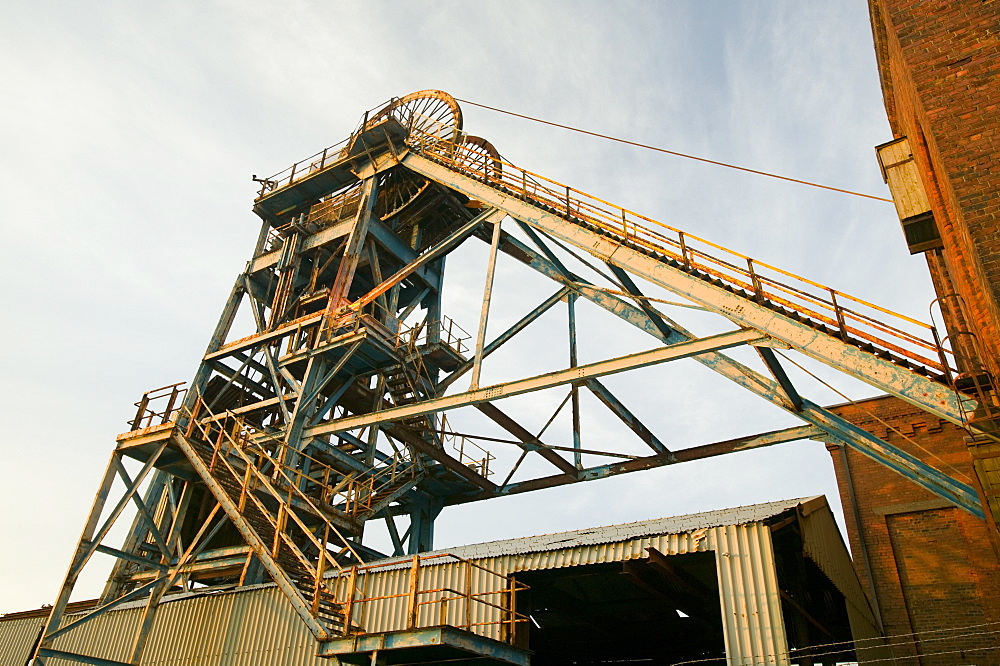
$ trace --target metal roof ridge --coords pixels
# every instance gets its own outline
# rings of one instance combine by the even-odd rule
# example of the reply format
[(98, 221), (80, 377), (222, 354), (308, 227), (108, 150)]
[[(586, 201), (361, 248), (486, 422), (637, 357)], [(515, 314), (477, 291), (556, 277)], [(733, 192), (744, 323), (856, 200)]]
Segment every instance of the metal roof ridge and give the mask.
[[(529, 536), (519, 537), (436, 549), (420, 555), (450, 554), (468, 559), (567, 549), (579, 546), (619, 542), (643, 537), (685, 533), (700, 529), (758, 522), (804, 504), (820, 499), (826, 502), (825, 495), (808, 496), (645, 520)], [(403, 562), (412, 556), (395, 556), (369, 563), (383, 563), (390, 566), (396, 561)]]

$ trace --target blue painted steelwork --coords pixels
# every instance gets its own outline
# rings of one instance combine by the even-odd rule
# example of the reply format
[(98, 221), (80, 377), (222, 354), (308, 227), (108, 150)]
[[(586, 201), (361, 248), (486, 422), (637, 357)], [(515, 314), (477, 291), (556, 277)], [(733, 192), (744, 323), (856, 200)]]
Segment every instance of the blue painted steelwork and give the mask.
[[(797, 416), (901, 474), (978, 517), (984, 517), (975, 489), (948, 476), (898, 448), (855, 426), (846, 420), (811, 402), (802, 400), (801, 409), (797, 409), (778, 384), (750, 368), (718, 352), (709, 352), (693, 357), (699, 362), (738, 384)], [(565, 271), (515, 239), (509, 237), (506, 241), (511, 251), (521, 259), (528, 258), (527, 265), (552, 279), (578, 291), (582, 296), (634, 326), (669, 345), (694, 338), (675, 322), (657, 312), (659, 323), (652, 320), (640, 309), (579, 279), (571, 280), (565, 276)], [(604, 466), (591, 473), (590, 478), (603, 478), (613, 466)]]
[(646, 254), (552, 213), (499, 191), (495, 188), (436, 163), (416, 153), (411, 153), (402, 160), (405, 166), (466, 195), (487, 202), (540, 231), (637, 275), (727, 318), (740, 325), (756, 328), (811, 357), (956, 424), (964, 424), (961, 407), (954, 390), (924, 376), (821, 331), (807, 323), (801, 322), (686, 271), (660, 259)]
[[(851, 446), (976, 516), (984, 515), (974, 490), (799, 395), (769, 347), (790, 347), (957, 424), (963, 422), (962, 406), (954, 391), (933, 376), (946, 368), (896, 344), (923, 344), (892, 328), (887, 342), (860, 330), (874, 321), (838, 304), (846, 296), (833, 291), (810, 312), (779, 296), (781, 285), (747, 257), (746, 267), (716, 263), (676, 230), (658, 236), (621, 210), (620, 229), (585, 197), (568, 186), (554, 197), (543, 179), (505, 165), (488, 142), (462, 133), (460, 108), (445, 92), (423, 91), (372, 110), (349, 139), (263, 182), (254, 209), (262, 221), (250, 262), (237, 278), (188, 390), (170, 386), (165, 409), (140, 401), (132, 431), (121, 435), (41, 641), (35, 663), (57, 654), (53, 642), (77, 627), (63, 622), (66, 603), (80, 573), (96, 551), (118, 558), (98, 613), (142, 597), (147, 605), (131, 648), (131, 660), (138, 663), (161, 596), (196, 585), (237, 585), (274, 580), (316, 639), (370, 641), (326, 584), (327, 573), (379, 555), (363, 543), (365, 521), (385, 521), (395, 554), (432, 549), (435, 519), (445, 506), (594, 479), (802, 438), (832, 438)], [(805, 426), (688, 449), (668, 448), (598, 377), (688, 356), (805, 422)], [(561, 300), (568, 304), (568, 368), (479, 388), (483, 362), (502, 345), (531, 335), (531, 325)], [(477, 331), (467, 335), (441, 312), (446, 256), (473, 237), (491, 244), (488, 275)], [(504, 292), (493, 278), (500, 253), (556, 282), (559, 289), (490, 342), (486, 335), (490, 299)], [(576, 337), (579, 299), (585, 299), (659, 341), (651, 350), (580, 365)], [(501, 481), (453, 443), (478, 436), (447, 431), (442, 412), (471, 405), (515, 439), (498, 441), (518, 446), (520, 456)], [(560, 408), (537, 435), (495, 404), (502, 397), (568, 384), (572, 446), (548, 446), (540, 439)], [(588, 389), (644, 443), (639, 455), (583, 447), (579, 392)], [(700, 340), (652, 306), (633, 279), (640, 277), (736, 324), (736, 330)], [(773, 379), (726, 356), (721, 350), (747, 344), (756, 346)], [(558, 473), (512, 481), (526, 455), (543, 457)], [(480, 644), (470, 651), (490, 659), (520, 664), (525, 657), (512, 647)], [(123, 545), (104, 542), (130, 502), (138, 510)], [(597, 270), (610, 287), (590, 282), (572, 272), (578, 263), (594, 268), (580, 253), (605, 263), (613, 275)], [(504, 216), (511, 216), (537, 251), (499, 227)], [(97, 656), (58, 655), (81, 663), (114, 664)], [(127, 487), (123, 496), (112, 499), (109, 492), (116, 477)], [(609, 464), (585, 465), (590, 454), (619, 459)], [(234, 332), (241, 320), (252, 321), (252, 331)], [(455, 383), (472, 372), (469, 390)], [(125, 468), (135, 460), (143, 465), (136, 475)], [(436, 640), (459, 636), (445, 627)], [(410, 520), (402, 534), (395, 519)], [(152, 475), (143, 497), (136, 490)], [(422, 637), (397, 636), (401, 644)]]
[(393, 663), (450, 663), (468, 659), (480, 662), (526, 666), (530, 663), (530, 651), (513, 647), (505, 643), (451, 627), (443, 626), (352, 637), (329, 642), (322, 646), (320, 656), (338, 658), (342, 663), (359, 665), (373, 663), (375, 654), (386, 652), (396, 653), (393, 657)]

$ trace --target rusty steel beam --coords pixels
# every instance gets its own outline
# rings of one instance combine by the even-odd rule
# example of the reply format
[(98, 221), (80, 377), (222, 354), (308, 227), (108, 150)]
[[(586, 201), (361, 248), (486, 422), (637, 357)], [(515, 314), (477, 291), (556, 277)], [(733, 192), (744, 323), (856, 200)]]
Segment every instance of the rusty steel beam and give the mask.
[(797, 391), (785, 372), (773, 350), (766, 347), (755, 347), (755, 349), (781, 388), (784, 396), (795, 411), (801, 411), (803, 404), (802, 398)]
[(566, 460), (540, 442), (537, 438), (492, 403), (480, 403), (475, 405), (482, 413), (519, 440), (522, 450), (536, 452), (566, 474), (575, 477), (577, 473), (577, 468)]
[(453, 503), (482, 500), (497, 496), (516, 494), (578, 482), (595, 480), (632, 472), (738, 452), (805, 439), (818, 439), (828, 436), (821, 428), (806, 425), (768, 432), (680, 450), (675, 450), (668, 454), (639, 457), (625, 461), (596, 466), (581, 470), (573, 477), (562, 474), (505, 484), (494, 494), (482, 493), (471, 497), (453, 498)]
[(527, 202), (512, 197), (488, 185), (412, 152), (401, 160), (408, 168), (464, 194), (504, 210), (511, 216), (559, 240), (630, 272), (729, 319), (738, 325), (755, 328), (821, 362), (956, 424), (963, 424), (962, 410), (956, 395), (949, 387), (843, 341), (747, 298), (738, 295), (669, 264)]
[(334, 280), (329, 292), (326, 316), (331, 318), (347, 300), (347, 295), (356, 270), (367, 234), (369, 223), (372, 217), (378, 191), (377, 177), (373, 174), (364, 181), (358, 212)]
[(596, 378), (590, 378), (585, 383), (586, 387), (613, 413), (644, 442), (659, 455), (671, 455), (670, 451), (647, 427)]
[(504, 398), (554, 387), (593, 377), (597, 377), (747, 344), (763, 344), (767, 338), (756, 331), (738, 330), (731, 332), (688, 341), (653, 350), (628, 355), (550, 373), (481, 388), (454, 395), (432, 399), (409, 405), (385, 409), (376, 413), (345, 417), (306, 429), (307, 436), (317, 436), (350, 430), (376, 423), (384, 423)]
[(735, 438), (710, 444), (674, 451), (675, 462), (685, 462), (707, 458), (730, 453), (754, 449), (782, 443), (807, 439), (819, 440), (827, 437), (825, 431), (813, 425), (803, 425), (785, 429)]
[(475, 389), (479, 386), (488, 319), (491, 301), (498, 247), (501, 234), (501, 225), (502, 219), (497, 219), (493, 225), (490, 252), (487, 266), (481, 306), (480, 320), (477, 332), (476, 344), (474, 352), (470, 389)]

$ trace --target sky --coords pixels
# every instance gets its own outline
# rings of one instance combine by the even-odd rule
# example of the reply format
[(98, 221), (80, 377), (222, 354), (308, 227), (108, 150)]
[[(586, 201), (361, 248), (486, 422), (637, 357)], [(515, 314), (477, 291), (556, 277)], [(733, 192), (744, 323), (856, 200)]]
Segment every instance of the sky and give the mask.
[[(81, 3), (42, 1), (6, 5), (0, 32), (0, 75), (6, 90), (0, 112), (0, 192), (3, 196), (3, 297), (0, 476), (0, 614), (53, 602), (109, 456), (142, 391), (191, 378), (235, 278), (243, 269), (257, 235), (252, 176), (272, 174), (348, 136), (364, 111), (392, 97), (431, 87), (476, 102), (685, 153), (887, 197), (872, 147), (891, 139), (879, 89), (866, 2), (700, 1), (622, 2), (237, 2)], [(547, 127), (465, 105), (465, 130), (492, 140), (507, 160), (780, 267), (924, 320), (933, 295), (922, 258), (909, 256), (892, 205), (724, 169)], [(797, 443), (445, 510), (437, 524), (437, 547), (660, 517), (821, 493), (839, 508), (830, 457), (820, 442)], [(797, 424), (794, 420), (689, 362), (645, 369), (607, 382), (670, 447), (681, 448)], [(448, 259), (444, 310), (470, 331), (476, 323), (487, 248), (475, 243)], [(564, 349), (551, 342), (566, 325), (557, 312), (483, 372), (521, 376), (565, 366)], [(490, 331), (499, 331), (555, 289), (503, 263), (498, 270)], [(581, 308), (582, 362), (646, 344), (597, 313)], [(593, 444), (618, 438), (613, 422), (591, 404), (584, 417)], [(512, 403), (535, 425), (557, 397)], [(799, 376), (804, 394), (818, 403), (840, 403), (840, 396)], [(98, 595), (106, 570), (85, 575), (75, 598)], [(852, 398), (875, 394), (856, 382), (829, 377)]]

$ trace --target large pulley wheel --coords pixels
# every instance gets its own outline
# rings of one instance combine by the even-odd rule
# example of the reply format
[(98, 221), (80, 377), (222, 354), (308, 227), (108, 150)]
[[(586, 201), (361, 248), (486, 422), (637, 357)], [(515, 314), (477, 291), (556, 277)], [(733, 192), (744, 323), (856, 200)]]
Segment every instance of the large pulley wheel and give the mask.
[(430, 187), (430, 181), (417, 173), (401, 167), (397, 167), (389, 171), (383, 173), (380, 178), (378, 190), (378, 198), (375, 205), (375, 213), (381, 220), (387, 220), (399, 213)]
[(433, 135), (438, 138), (454, 142), (458, 140), (462, 127), (462, 112), (456, 100), (448, 93), (438, 90), (422, 90), (392, 101), (369, 118), (368, 125), (373, 125), (390, 117), (394, 118), (412, 133)]
[(498, 151), (489, 141), (480, 137), (472, 136), (467, 136), (460, 149), (455, 156), (455, 162), (462, 170), (471, 171), (492, 181), (499, 181), (502, 176), (502, 165)]

